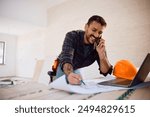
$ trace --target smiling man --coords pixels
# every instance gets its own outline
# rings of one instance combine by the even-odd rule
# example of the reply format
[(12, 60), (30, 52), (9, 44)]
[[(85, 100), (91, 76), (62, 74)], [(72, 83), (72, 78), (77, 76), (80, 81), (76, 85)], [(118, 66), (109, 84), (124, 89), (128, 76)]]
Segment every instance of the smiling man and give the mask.
[[(98, 62), (99, 68), (100, 73), (105, 76), (109, 73), (110, 75), (112, 71), (112, 66), (109, 62), (106, 54), (105, 45), (105, 41), (102, 37), (102, 34), (107, 24), (104, 19), (101, 16), (95, 15), (91, 17), (90, 17), (88, 21), (85, 26), (85, 30), (84, 31), (80, 30), (72, 31), (67, 33), (63, 43), (62, 50), (59, 56), (58, 57), (59, 64), (57, 68), (56, 75), (57, 78), (65, 74), (66, 76), (67, 83), (72, 84), (80, 84), (81, 79), (82, 79), (80, 74), (78, 71), (79, 68), (82, 68), (90, 65), (96, 61)], [(73, 72), (76, 70), (78, 72)]]

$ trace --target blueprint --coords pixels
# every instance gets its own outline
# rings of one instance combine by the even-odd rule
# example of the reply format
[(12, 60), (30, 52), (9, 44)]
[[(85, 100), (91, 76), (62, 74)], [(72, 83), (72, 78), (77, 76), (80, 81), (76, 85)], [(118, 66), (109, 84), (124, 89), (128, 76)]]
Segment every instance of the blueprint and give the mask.
[[(86, 85), (71, 85), (66, 83), (65, 75), (62, 76), (50, 84), (50, 87), (53, 88), (66, 91), (75, 93), (84, 94), (92, 94), (102, 92), (106, 92), (116, 90), (127, 89), (122, 87), (106, 86), (102, 85), (98, 85), (97, 82), (101, 82), (105, 80), (103, 79), (98, 79), (88, 80), (84, 80), (84, 81)], [(104, 79), (110, 80), (114, 78), (113, 77), (108, 76)]]

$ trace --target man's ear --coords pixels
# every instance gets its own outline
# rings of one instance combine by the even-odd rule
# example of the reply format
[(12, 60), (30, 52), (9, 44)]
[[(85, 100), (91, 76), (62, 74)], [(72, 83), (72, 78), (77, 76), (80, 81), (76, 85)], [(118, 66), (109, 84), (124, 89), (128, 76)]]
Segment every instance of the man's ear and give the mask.
[(85, 25), (84, 29), (87, 30), (88, 28), (88, 24), (85, 24)]

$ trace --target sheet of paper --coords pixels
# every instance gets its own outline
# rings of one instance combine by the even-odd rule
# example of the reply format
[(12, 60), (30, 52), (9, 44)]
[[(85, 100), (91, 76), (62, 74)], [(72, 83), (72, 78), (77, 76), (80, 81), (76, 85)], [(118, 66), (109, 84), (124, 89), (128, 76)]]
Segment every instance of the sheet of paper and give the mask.
[[(84, 94), (92, 94), (96, 93), (105, 92), (116, 90), (126, 89), (127, 88), (119, 87), (111, 86), (97, 85), (97, 81), (98, 82), (104, 81), (104, 79), (95, 80), (94, 79), (92, 80), (84, 80), (84, 81), (86, 85), (71, 85), (66, 83), (65, 75), (62, 76), (50, 84), (50, 87), (57, 89), (66, 91), (75, 93)], [(114, 78), (110, 76), (109, 76), (108, 75), (105, 79), (107, 80), (110, 80)]]
[(75, 93), (84, 94), (91, 94), (103, 92), (107, 92), (116, 90), (129, 89), (133, 89), (140, 88), (148, 86), (150, 86), (150, 80), (149, 82), (145, 82), (130, 88), (128, 88), (113, 86), (99, 85), (96, 83), (101, 82), (114, 79), (115, 78), (111, 75), (108, 75), (104, 78), (100, 79), (84, 80), (84, 81), (86, 85), (71, 85), (66, 83), (65, 75), (63, 75), (63, 76), (57, 79), (53, 82), (50, 85), (50, 87), (57, 89), (66, 91)]

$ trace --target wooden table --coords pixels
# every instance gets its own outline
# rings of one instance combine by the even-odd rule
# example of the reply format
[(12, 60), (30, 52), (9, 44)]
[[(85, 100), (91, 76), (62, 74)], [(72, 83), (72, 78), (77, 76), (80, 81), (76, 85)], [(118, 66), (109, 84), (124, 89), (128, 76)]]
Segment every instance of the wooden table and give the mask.
[[(60, 90), (53, 89), (43, 84), (36, 82), (30, 81), (26, 81), (28, 82), (22, 82), (15, 85), (10, 86), (6, 87), (1, 87), (0, 90), (0, 99), (3, 100), (7, 100), (5, 99), (12, 100), (115, 100), (117, 99), (124, 94), (127, 90), (113, 91), (104, 93), (100, 93), (96, 94), (86, 95), (71, 93)], [(137, 89), (133, 91), (127, 96), (124, 98), (122, 99), (137, 100), (135, 99), (142, 100), (149, 100), (150, 98), (150, 87), (144, 87), (146, 88)]]

